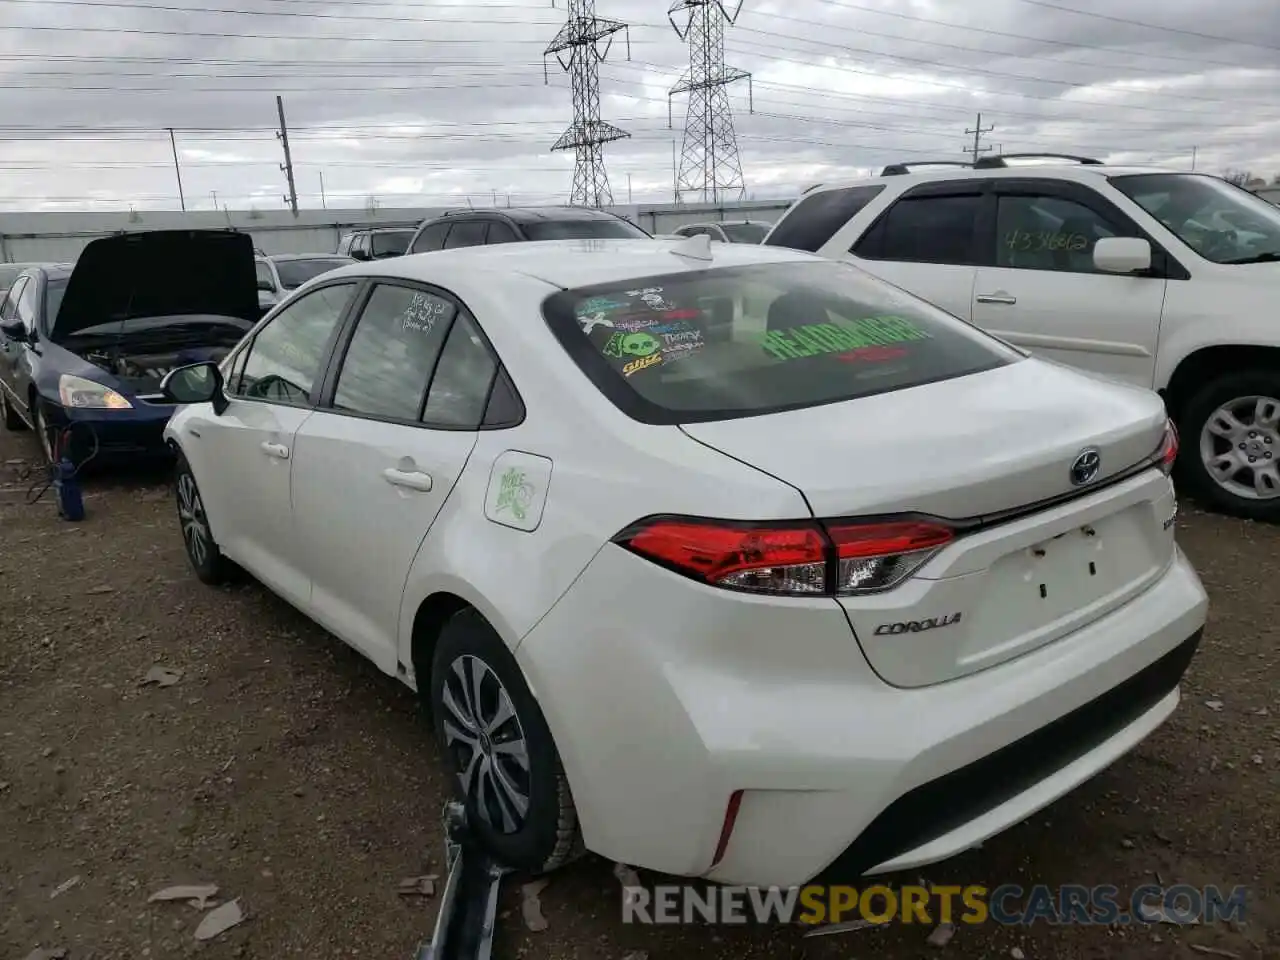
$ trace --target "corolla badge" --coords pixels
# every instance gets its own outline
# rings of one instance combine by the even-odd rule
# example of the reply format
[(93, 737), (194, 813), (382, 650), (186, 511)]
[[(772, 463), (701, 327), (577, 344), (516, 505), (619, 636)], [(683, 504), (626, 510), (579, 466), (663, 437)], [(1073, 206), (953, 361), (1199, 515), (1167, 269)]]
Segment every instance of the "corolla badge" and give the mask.
[(1100, 472), (1101, 462), (1100, 452), (1097, 448), (1089, 447), (1079, 453), (1070, 466), (1069, 475), (1070, 481), (1073, 486), (1083, 486), (1095, 480)]

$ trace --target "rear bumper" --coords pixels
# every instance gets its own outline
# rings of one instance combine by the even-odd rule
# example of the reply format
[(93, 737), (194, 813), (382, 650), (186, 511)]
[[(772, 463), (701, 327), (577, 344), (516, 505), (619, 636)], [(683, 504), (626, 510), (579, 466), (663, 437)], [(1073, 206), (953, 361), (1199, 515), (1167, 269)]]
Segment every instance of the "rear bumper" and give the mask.
[[(588, 848), (613, 859), (664, 872), (753, 885), (798, 885), (822, 873), (848, 875), (910, 867), (947, 858), (1020, 821), (1100, 771), (1151, 733), (1177, 707), (1179, 682), (1204, 624), (1208, 597), (1182, 553), (1150, 588), (1116, 611), (1049, 645), (1011, 661), (954, 681), (916, 689), (891, 688), (872, 673), (835, 601), (799, 600), (781, 603), (699, 586), (610, 545), (601, 552), (566, 595), (523, 641), (516, 652), (560, 747)], [(712, 866), (730, 795), (740, 789), (744, 798), (723, 860)]]

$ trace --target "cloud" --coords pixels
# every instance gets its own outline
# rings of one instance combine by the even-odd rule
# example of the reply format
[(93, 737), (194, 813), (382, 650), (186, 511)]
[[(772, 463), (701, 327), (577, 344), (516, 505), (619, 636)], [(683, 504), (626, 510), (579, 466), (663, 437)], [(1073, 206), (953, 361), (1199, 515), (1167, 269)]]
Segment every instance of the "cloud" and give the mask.
[[(275, 96), (283, 96), (301, 206), (330, 205), (432, 206), (466, 202), (563, 202), (572, 180), (573, 156), (548, 149), (573, 119), (570, 83), (558, 62), (541, 54), (568, 16), (563, 3), (511, 0), (314, 3), (310, 0), (0, 0), (0, 210), (174, 208), (178, 197), (168, 128), (173, 128), (188, 208), (284, 206)], [(1096, 0), (765, 0), (746, 4), (725, 34), (726, 62), (753, 75), (729, 88), (747, 193), (760, 198), (790, 196), (807, 183), (865, 172), (896, 160), (962, 158), (981, 112), (985, 147), (1079, 153), (1122, 161), (1190, 167), (1216, 172), (1242, 168), (1268, 178), (1280, 172), (1280, 23), (1271, 0), (1220, 0), (1211, 11), (1192, 0), (1132, 0), (1123, 6)], [(597, 15), (627, 22), (600, 68), (601, 116), (632, 135), (604, 148), (615, 201), (669, 201), (687, 97), (674, 97), (669, 124), (667, 92), (688, 66), (688, 50), (669, 24), (661, 0), (597, 0)]]

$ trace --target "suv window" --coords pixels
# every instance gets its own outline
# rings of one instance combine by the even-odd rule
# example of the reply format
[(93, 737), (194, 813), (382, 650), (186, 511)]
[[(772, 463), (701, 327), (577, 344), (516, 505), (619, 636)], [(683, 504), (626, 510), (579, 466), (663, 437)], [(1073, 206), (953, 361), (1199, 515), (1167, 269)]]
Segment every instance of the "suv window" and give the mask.
[(886, 188), (883, 184), (821, 191), (803, 199), (784, 215), (765, 241), (768, 245), (781, 246), (815, 253), (840, 229)]
[(487, 225), (486, 221), (476, 220), (468, 220), (455, 223), (445, 242), (445, 248), (449, 249), (484, 244)]
[(647, 239), (650, 235), (633, 224), (620, 218), (596, 219), (565, 218), (530, 222), (524, 225), (524, 231), (530, 241), (540, 241), (570, 239)]
[(352, 282), (331, 285), (306, 293), (279, 313), (260, 329), (247, 349), (248, 354), (243, 366), (227, 385), (227, 391), (241, 397), (293, 405), (309, 405), (314, 402), (313, 391), (331, 340), (356, 285)]
[(446, 221), (427, 225), (422, 229), (417, 238), (412, 244), (412, 253), (418, 253), (438, 250), (442, 249), (451, 223)]
[(1078, 202), (1053, 196), (1004, 195), (998, 197), (995, 264), (1002, 267), (1086, 273), (1097, 273), (1091, 256), (1097, 239), (1125, 234), (1111, 222), (1092, 209)]
[(520, 239), (510, 225), (502, 221), (490, 221), (487, 237), (487, 243), (492, 244), (514, 242), (519, 242)]
[(412, 238), (412, 230), (405, 231), (385, 231), (371, 234), (371, 253), (374, 258), (381, 258), (404, 255)]
[(255, 266), (256, 277), (261, 289), (264, 284), (266, 289), (274, 291), (276, 287), (275, 281), (270, 267), (264, 262), (258, 261)]
[(391, 284), (377, 284), (366, 303), (344, 357), (333, 400), (333, 408), (369, 416), (406, 421), (417, 421), (429, 381), (456, 309), (451, 301), (431, 293)]
[(845, 262), (826, 261), (775, 263), (716, 268), (601, 285), (554, 294), (543, 309), (558, 340), (602, 392), (628, 415), (643, 422), (667, 424), (725, 419), (833, 403), (975, 373), (1018, 360), (1021, 355), (980, 331)]
[(865, 259), (943, 264), (974, 264), (974, 236), (981, 199), (978, 195), (905, 197), (897, 201), (854, 246), (851, 252)]
[(425, 423), (447, 427), (477, 429), (482, 420), (497, 364), (471, 317), (460, 311), (453, 324), (430, 386), (430, 391), (422, 418)]

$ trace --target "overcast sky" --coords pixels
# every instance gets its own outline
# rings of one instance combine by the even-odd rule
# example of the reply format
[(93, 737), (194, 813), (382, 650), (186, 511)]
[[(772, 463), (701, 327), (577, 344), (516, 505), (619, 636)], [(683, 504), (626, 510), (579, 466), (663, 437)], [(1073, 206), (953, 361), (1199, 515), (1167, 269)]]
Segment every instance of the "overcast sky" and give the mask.
[[(178, 208), (168, 129), (174, 128), (188, 209), (239, 208), (280, 209), (285, 188), (273, 95), (284, 97), (301, 207), (330, 206), (430, 206), (464, 202), (564, 202), (571, 184), (573, 155), (548, 149), (573, 118), (568, 78), (551, 57), (545, 82), (542, 52), (566, 17), (565, 0), (440, 0), (316, 2), (312, 0), (0, 0), (0, 210)], [(1273, 0), (783, 0), (747, 0), (726, 39), (727, 63), (753, 73), (754, 113), (749, 112), (746, 82), (730, 91), (748, 198), (784, 197), (815, 181), (853, 175), (895, 160), (960, 157), (981, 110), (985, 147), (1082, 153), (1115, 160), (1192, 167), (1217, 173), (1240, 168), (1271, 180), (1280, 170), (1280, 6)], [(615, 203), (671, 200), (673, 144), (684, 122), (685, 100), (675, 99), (675, 131), (668, 128), (667, 92), (687, 65), (687, 49), (666, 20), (668, 0), (597, 0), (597, 15), (629, 22), (630, 46), (620, 34), (600, 70), (601, 114), (632, 137), (604, 147)]]

